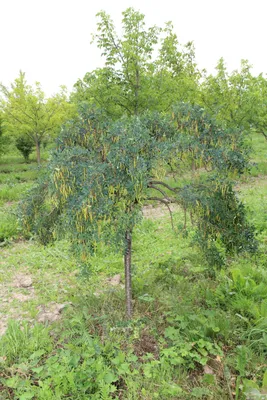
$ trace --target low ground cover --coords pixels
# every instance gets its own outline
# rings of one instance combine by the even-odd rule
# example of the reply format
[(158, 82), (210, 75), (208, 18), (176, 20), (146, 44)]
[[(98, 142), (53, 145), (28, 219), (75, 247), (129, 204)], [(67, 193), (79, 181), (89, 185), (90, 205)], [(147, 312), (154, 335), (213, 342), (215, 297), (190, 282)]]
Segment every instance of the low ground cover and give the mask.
[[(193, 245), (194, 233), (189, 221), (185, 232), (183, 214), (177, 207), (174, 211), (174, 232), (171, 226), (168, 210), (155, 204), (144, 208), (144, 220), (135, 230), (133, 260), (134, 315), (131, 322), (124, 317), (123, 259), (102, 246), (84, 269), (69, 252), (69, 242), (62, 241), (46, 247), (41, 246), (31, 238), (27, 241), (21, 240), (15, 214), (19, 194), (34, 182), (29, 165), (19, 162), (0, 166), (0, 178), (9, 174), (15, 190), (5, 191), (0, 208), (0, 334), (0, 399), (135, 399), (249, 399), (264, 398), (267, 378), (266, 352), (267, 348), (267, 283), (266, 256), (267, 224), (266, 209), (267, 181), (264, 168), (266, 155), (262, 142), (259, 151), (257, 139), (253, 138), (258, 169), (236, 186), (249, 211), (249, 219), (255, 226), (258, 234), (259, 248), (257, 255), (228, 258), (226, 267), (222, 269), (208, 267), (200, 253)], [(9, 181), (1, 180), (0, 192), (4, 193)], [(24, 183), (13, 176), (22, 172)]]

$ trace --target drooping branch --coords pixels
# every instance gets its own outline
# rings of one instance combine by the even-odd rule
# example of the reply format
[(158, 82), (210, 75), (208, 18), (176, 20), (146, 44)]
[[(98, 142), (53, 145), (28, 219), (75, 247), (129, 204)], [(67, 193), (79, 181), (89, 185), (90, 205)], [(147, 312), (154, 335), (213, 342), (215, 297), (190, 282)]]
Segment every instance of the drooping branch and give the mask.
[(158, 201), (164, 204), (168, 209), (170, 214), (172, 229), (175, 230), (173, 220), (173, 215), (170, 207), (168, 201), (158, 197), (150, 197), (146, 199), (150, 201), (156, 200), (154, 201)]
[(149, 188), (159, 191), (164, 197), (168, 202), (171, 202), (171, 200), (167, 195), (162, 189), (155, 186), (149, 183), (148, 186)]
[(175, 193), (181, 189), (182, 188), (176, 187), (172, 188), (172, 187), (164, 182), (160, 181), (156, 181), (152, 180), (148, 182), (148, 186), (149, 184), (156, 185), (161, 185), (165, 187), (169, 190)]

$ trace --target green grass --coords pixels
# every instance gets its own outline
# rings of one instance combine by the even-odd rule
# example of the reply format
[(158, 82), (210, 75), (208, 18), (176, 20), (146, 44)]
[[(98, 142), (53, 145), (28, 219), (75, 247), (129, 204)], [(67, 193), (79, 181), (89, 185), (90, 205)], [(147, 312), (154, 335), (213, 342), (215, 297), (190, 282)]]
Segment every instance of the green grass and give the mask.
[[(0, 238), (6, 245), (1, 248), (0, 273), (0, 290), (5, 288), (2, 294), (9, 300), (0, 304), (0, 311), (14, 320), (0, 341), (0, 399), (35, 399), (39, 400), (68, 398), (73, 399), (164, 399), (249, 400), (247, 393), (252, 386), (260, 397), (266, 382), (267, 283), (266, 260), (267, 228), (266, 206), (267, 188), (266, 164), (267, 142), (260, 136), (253, 135), (254, 161), (258, 163), (258, 170), (236, 183), (239, 194), (247, 207), (249, 220), (255, 225), (259, 242), (259, 252), (254, 255), (230, 256), (224, 269), (210, 269), (200, 252), (192, 243), (194, 233), (189, 221), (186, 235), (182, 228), (184, 221), (182, 212), (177, 208), (174, 217), (174, 232), (171, 227), (168, 211), (154, 209), (154, 218), (145, 220), (134, 230), (133, 245), (133, 275), (134, 316), (131, 322), (125, 318), (124, 287), (109, 285), (107, 279), (119, 273), (124, 281), (122, 255), (111, 253), (109, 248), (101, 246), (82, 269), (70, 250), (70, 244), (66, 241), (56, 242), (54, 246), (43, 247), (33, 241), (12, 243), (11, 239), (19, 237), (14, 211), (22, 192), (31, 186), (35, 171), (15, 157), (10, 157), (6, 166), (0, 164), (0, 187)], [(40, 306), (56, 303), (69, 305), (62, 311), (62, 321), (46, 326), (36, 323)], [(26, 302), (19, 301), (15, 294), (28, 295), (29, 290), (17, 288), (14, 282), (17, 274), (29, 274), (33, 278), (34, 294)], [(9, 174), (9, 180), (2, 179)]]
[(10, 212), (6, 212), (6, 210), (0, 210), (0, 242), (4, 242), (6, 240), (16, 237), (18, 232), (17, 219), (15, 215)]
[(15, 202), (20, 200), (25, 193), (29, 190), (33, 183), (29, 182), (25, 182), (23, 183), (15, 184), (11, 183), (5, 184), (0, 185), (0, 206), (8, 202)]
[(14, 172), (6, 173), (0, 173), (0, 184), (12, 184), (30, 181), (32, 181), (36, 179), (38, 175), (38, 171), (37, 168), (32, 167), (33, 169)]
[[(124, 318), (124, 290), (119, 287), (110, 287), (105, 283), (106, 277), (123, 272), (122, 258), (103, 248), (92, 258), (90, 279), (76, 278), (74, 273), (78, 266), (74, 258), (69, 255), (68, 245), (65, 241), (46, 248), (33, 244), (21, 244), (5, 248), (3, 253), (5, 266), (10, 271), (26, 270), (34, 277), (35, 299), (23, 306), (32, 318), (36, 317), (37, 304), (48, 304), (52, 301), (60, 302), (71, 301), (72, 306), (65, 310), (63, 323), (48, 329), (54, 334), (47, 340), (47, 333), (40, 325), (24, 328), (23, 336), (16, 325), (12, 324), (0, 343), (1, 353), (6, 358), (2, 368), (8, 368), (13, 365), (12, 377), (2, 379), (3, 385), (18, 396), (32, 391), (39, 400), (43, 396), (41, 388), (33, 383), (40, 379), (49, 391), (45, 395), (55, 396), (55, 387), (63, 395), (65, 389), (59, 389), (62, 383), (48, 379), (55, 370), (69, 376), (71, 364), (76, 372), (72, 379), (83, 380), (78, 364), (73, 363), (73, 357), (81, 360), (81, 353), (88, 357), (86, 349), (96, 348), (101, 359), (101, 367), (112, 375), (121, 398), (144, 399), (164, 398), (169, 399), (213, 398), (228, 399), (226, 367), (232, 376), (238, 375), (240, 366), (237, 362), (240, 346), (244, 346), (246, 360), (244, 376), (261, 381), (264, 371), (264, 330), (259, 320), (262, 316), (247, 313), (248, 300), (258, 308), (262, 307), (263, 292), (260, 292), (260, 286), (267, 278), (264, 267), (265, 259), (253, 260), (249, 257), (232, 259), (229, 271), (217, 271), (215, 279), (209, 277), (207, 268), (198, 251), (190, 246), (190, 238), (185, 239), (171, 230), (168, 217), (164, 216), (157, 221), (145, 220), (136, 230), (134, 239), (133, 276), (135, 312), (131, 323)], [(201, 363), (212, 363), (215, 358), (219, 371), (213, 376), (206, 376)], [(76, 389), (67, 385), (71, 398), (85, 398), (76, 383)], [(238, 268), (245, 281), (244, 286), (240, 286), (238, 279), (233, 280), (232, 272)], [(101, 372), (95, 377), (97, 385), (101, 386)], [(252, 293), (247, 283), (249, 278), (254, 281)], [(111, 399), (112, 388), (108, 386), (109, 394), (106, 398)], [(24, 365), (24, 376), (18, 372)], [(242, 306), (237, 307), (237, 299)], [(235, 291), (240, 297), (232, 295)]]
[(17, 203), (32, 185), (38, 174), (37, 165), (24, 163), (22, 159), (15, 153), (12, 154), (8, 154), (0, 159), (0, 242), (4, 242), (11, 239), (15, 239), (19, 236), (16, 212)]
[(256, 164), (251, 168), (250, 175), (253, 176), (266, 175), (267, 173), (267, 140), (262, 136), (264, 135), (257, 134), (253, 134), (250, 139), (250, 146), (251, 144), (253, 150), (251, 155), (252, 159), (252, 163)]
[(264, 137), (263, 135), (254, 133), (254, 134), (251, 135), (249, 139), (249, 142), (252, 148), (252, 160), (256, 162), (262, 161), (266, 160), (267, 154), (267, 141)]

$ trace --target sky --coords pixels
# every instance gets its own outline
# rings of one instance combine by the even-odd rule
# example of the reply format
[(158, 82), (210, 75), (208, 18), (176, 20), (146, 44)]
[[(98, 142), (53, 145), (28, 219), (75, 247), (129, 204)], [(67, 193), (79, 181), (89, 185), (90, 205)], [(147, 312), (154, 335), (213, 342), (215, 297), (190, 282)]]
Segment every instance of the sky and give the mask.
[(190, 41), (194, 41), (196, 52), (196, 59), (198, 66), (212, 73), (220, 57), (224, 58), (229, 71), (239, 68), (241, 59), (248, 59), (253, 68), (254, 74), (267, 73), (266, 28), (267, 0), (121, 0), (0, 0), (0, 82), (8, 87), (18, 75), (20, 70), (26, 73), (26, 79), (31, 85), (36, 81), (40, 82), (43, 89), (48, 97), (59, 91), (59, 85), (66, 85), (70, 91), (74, 83), (87, 72), (103, 65), (100, 50), (91, 41), (91, 34), (96, 32), (96, 13), (103, 10), (110, 14), (116, 26), (120, 29), (121, 14), (126, 8), (131, 7), (145, 14), (147, 26), (156, 25), (163, 27), (165, 22), (172, 21), (180, 43), (184, 44)]

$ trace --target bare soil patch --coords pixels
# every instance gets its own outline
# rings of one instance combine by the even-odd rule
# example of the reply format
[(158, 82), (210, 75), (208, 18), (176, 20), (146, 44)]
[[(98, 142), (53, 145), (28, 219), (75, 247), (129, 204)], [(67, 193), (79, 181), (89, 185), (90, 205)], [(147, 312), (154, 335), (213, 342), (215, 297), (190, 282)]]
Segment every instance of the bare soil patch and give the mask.
[(4, 334), (8, 326), (8, 321), (13, 320), (21, 322), (26, 321), (32, 323), (36, 321), (40, 323), (51, 323), (60, 319), (62, 312), (66, 305), (70, 304), (67, 300), (69, 291), (73, 290), (73, 283), (71, 279), (75, 280), (76, 278), (71, 272), (65, 276), (61, 274), (55, 269), (50, 269), (46, 270), (27, 263), (25, 256), (26, 252), (32, 252), (31, 243), (19, 242), (5, 248), (1, 251), (0, 272), (0, 337)]

